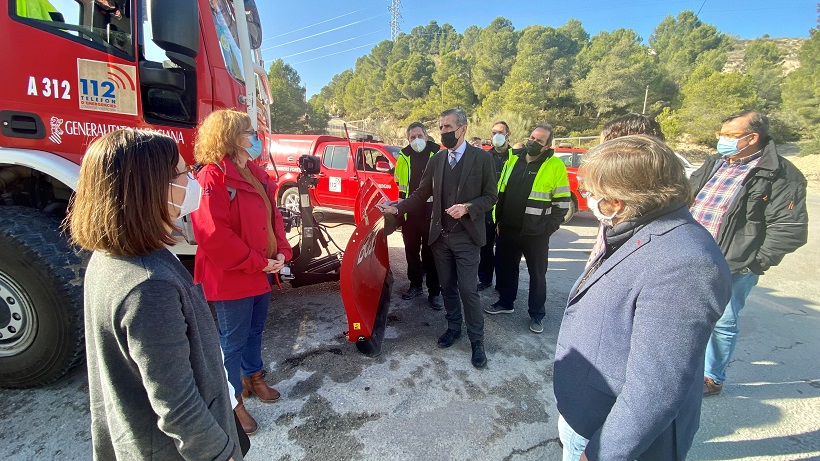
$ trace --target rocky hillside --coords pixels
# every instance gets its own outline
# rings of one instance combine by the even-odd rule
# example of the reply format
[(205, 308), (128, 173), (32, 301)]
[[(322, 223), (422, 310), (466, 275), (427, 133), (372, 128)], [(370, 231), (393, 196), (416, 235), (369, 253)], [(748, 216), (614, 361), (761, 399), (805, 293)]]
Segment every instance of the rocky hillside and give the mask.
[[(784, 73), (787, 74), (799, 67), (799, 63), (798, 54), (805, 39), (801, 38), (770, 38), (770, 40), (776, 43), (778, 47), (784, 55), (783, 65)], [(728, 54), (727, 64), (724, 68), (724, 72), (734, 71), (738, 71), (742, 73), (745, 71), (743, 60), (746, 48), (753, 40), (737, 40), (734, 44), (734, 48)]]

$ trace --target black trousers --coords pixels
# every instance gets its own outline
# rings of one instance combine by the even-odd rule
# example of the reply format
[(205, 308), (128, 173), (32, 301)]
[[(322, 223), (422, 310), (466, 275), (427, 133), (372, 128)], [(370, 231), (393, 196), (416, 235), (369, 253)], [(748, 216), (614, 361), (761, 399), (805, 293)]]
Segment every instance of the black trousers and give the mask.
[(419, 216), (409, 215), (402, 225), (402, 235), (407, 263), (407, 272), (411, 287), (421, 288), (424, 275), (426, 271), (426, 283), (428, 290), (428, 295), (435, 296), (440, 295), (440, 285), (432, 251), (427, 242), (429, 234), (430, 220)]
[(441, 287), (449, 330), (462, 331), (462, 318), (466, 324), (468, 336), (471, 341), (484, 340), (484, 318), (476, 283), (477, 274), (480, 255), (480, 247), (474, 243), (472, 239), (465, 230), (447, 235), (442, 235), (432, 244), (432, 248), (441, 283)]
[(517, 296), (519, 277), (519, 268), (521, 257), (525, 259), (529, 274), (528, 313), (533, 320), (542, 320), (545, 315), (546, 287), (546, 276), (548, 265), (549, 235), (545, 233), (538, 236), (520, 236), (520, 230), (506, 227), (501, 224), (497, 242), (496, 261), (497, 288), (500, 294), (499, 304), (511, 309)]
[(496, 226), (490, 217), (489, 219), (485, 219), (485, 223), (487, 242), (481, 249), (480, 254), (480, 261), (478, 271), (478, 278), (479, 282), (489, 285), (492, 284), (495, 265), (494, 257), (496, 241)]

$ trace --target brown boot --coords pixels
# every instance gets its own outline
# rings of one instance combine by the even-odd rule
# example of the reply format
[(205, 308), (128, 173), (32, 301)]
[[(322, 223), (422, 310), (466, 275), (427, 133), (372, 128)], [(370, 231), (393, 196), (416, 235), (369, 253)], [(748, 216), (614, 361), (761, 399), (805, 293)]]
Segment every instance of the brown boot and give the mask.
[(712, 396), (720, 394), (722, 390), (723, 384), (716, 383), (714, 380), (708, 377), (704, 377), (704, 383), (703, 396)]
[(254, 418), (248, 413), (244, 405), (243, 401), (242, 396), (237, 397), (238, 403), (234, 411), (242, 427), (242, 429), (247, 435), (251, 435), (255, 433), (258, 429), (258, 425)]
[(241, 396), (244, 398), (250, 398), (253, 394), (251, 379), (243, 376), (241, 379), (242, 388)]
[(260, 401), (267, 403), (274, 402), (280, 398), (280, 393), (276, 390), (268, 386), (263, 377), (263, 373), (261, 370), (248, 377), (242, 377), (243, 390), (242, 395), (245, 396), (246, 391), (249, 395), (256, 394)]

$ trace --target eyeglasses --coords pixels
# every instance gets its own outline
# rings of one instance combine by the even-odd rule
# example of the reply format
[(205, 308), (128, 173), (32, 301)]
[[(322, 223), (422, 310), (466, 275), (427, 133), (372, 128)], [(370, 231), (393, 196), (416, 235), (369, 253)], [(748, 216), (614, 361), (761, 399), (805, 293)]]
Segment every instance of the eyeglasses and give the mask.
[(579, 187), (578, 190), (579, 194), (584, 198), (587, 199), (591, 197), (592, 195), (593, 194), (589, 191), (585, 189)]
[(257, 134), (257, 131), (252, 129), (250, 130), (245, 130), (241, 133), (248, 136), (255, 135)]
[(718, 138), (739, 139), (754, 133), (746, 132), (726, 132), (716, 131), (715, 134), (716, 138)]
[(190, 165), (185, 168), (182, 172), (177, 172), (173, 175), (173, 179), (183, 175), (188, 175), (189, 179), (194, 179), (193, 174), (195, 172), (198, 170), (198, 166), (199, 165), (195, 164), (194, 165)]

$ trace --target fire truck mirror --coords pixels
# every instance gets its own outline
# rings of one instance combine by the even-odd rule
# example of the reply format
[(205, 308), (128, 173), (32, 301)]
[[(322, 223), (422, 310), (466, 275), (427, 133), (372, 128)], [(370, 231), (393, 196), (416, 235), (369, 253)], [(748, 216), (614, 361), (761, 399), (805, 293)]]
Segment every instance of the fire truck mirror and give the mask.
[[(193, 60), (184, 58), (194, 58), (198, 55), (199, 47), (199, 9), (197, 0), (151, 0), (151, 17), (153, 34), (152, 39), (156, 45), (167, 52), (169, 59), (183, 67), (188, 67)], [(176, 62), (177, 58), (181, 62)]]
[(261, 46), (262, 40), (262, 35), (261, 20), (254, 0), (244, 0), (245, 8), (251, 48), (257, 49)]

